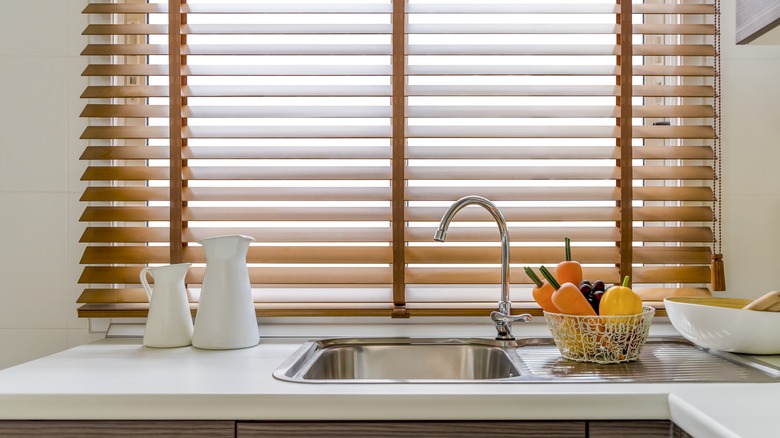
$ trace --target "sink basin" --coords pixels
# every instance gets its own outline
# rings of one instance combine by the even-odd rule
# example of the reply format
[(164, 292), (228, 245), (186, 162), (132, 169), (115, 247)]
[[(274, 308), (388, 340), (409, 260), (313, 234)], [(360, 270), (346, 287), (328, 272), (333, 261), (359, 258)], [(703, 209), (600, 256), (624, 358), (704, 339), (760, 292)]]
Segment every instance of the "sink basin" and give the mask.
[(637, 361), (619, 364), (603, 364), (576, 362), (563, 358), (551, 338), (530, 338), (507, 341), (472, 338), (336, 338), (307, 341), (273, 373), (275, 378), (291, 382), (308, 383), (515, 383), (635, 382), (650, 383), (707, 382), (739, 382), (744, 383), (775, 382), (780, 380), (780, 368), (751, 357), (701, 348), (682, 338), (649, 338)]
[(302, 381), (392, 381), (396, 382), (411, 381), (477, 381), (505, 379), (520, 376), (518, 357), (514, 352), (515, 344), (483, 339), (443, 339), (379, 338), (375, 339), (333, 339), (308, 342), (287, 362), (274, 373), (275, 377), (285, 380)]

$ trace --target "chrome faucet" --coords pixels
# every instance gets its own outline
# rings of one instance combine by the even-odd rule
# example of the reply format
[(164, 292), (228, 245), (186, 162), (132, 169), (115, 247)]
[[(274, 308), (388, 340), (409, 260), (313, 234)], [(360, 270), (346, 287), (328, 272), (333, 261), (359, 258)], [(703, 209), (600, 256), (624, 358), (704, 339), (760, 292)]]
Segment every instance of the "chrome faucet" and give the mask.
[(452, 204), (442, 218), (434, 237), (434, 241), (445, 242), (447, 230), (452, 219), (456, 213), (466, 206), (474, 204), (482, 206), (489, 211), (497, 223), (501, 237), (501, 293), (497, 311), (491, 312), (490, 316), (494, 323), (498, 333), (496, 337), (497, 340), (514, 340), (511, 331), (511, 324), (515, 321), (527, 322), (531, 320), (531, 314), (523, 314), (515, 316), (511, 316), (511, 304), (509, 292), (509, 240), (506, 222), (500, 210), (489, 200), (483, 197), (473, 195), (464, 197)]

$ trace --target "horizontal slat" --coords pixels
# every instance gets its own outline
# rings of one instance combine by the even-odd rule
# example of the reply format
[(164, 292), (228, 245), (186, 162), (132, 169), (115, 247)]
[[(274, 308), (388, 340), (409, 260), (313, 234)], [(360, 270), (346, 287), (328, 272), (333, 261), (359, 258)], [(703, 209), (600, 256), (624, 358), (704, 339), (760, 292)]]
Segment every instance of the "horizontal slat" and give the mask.
[(392, 74), (391, 65), (188, 65), (182, 67), (182, 75), (187, 76), (311, 76), (388, 76)]
[[(508, 207), (502, 206), (501, 211), (508, 222), (583, 221), (616, 221), (620, 219), (620, 214), (617, 207)], [(635, 221), (710, 221), (712, 217), (711, 207), (663, 207), (643, 206), (633, 208)], [(406, 211), (406, 221), (434, 221), (438, 223), (446, 211), (448, 207), (421, 207), (409, 206)], [(494, 222), (493, 218), (486, 210), (477, 208), (470, 208), (459, 211), (458, 216), (459, 220), (467, 221)]]
[(665, 247), (639, 246), (633, 248), (633, 258), (635, 263), (650, 264), (700, 264), (705, 265), (710, 263), (712, 253), (709, 246), (701, 247), (688, 246), (686, 247)]
[(634, 267), (632, 270), (633, 274), (632, 283), (688, 283), (710, 284), (710, 266), (708, 264), (704, 266), (652, 266)]
[[(136, 226), (131, 227), (123, 226), (116, 226), (112, 227), (87, 227), (83, 233), (79, 241), (81, 243), (151, 243), (168, 242), (170, 238), (170, 232), (169, 228), (158, 227)], [(120, 252), (124, 248), (138, 248), (136, 247), (116, 247)], [(103, 250), (110, 247), (94, 247)], [(100, 261), (92, 261), (88, 263), (103, 263)], [(168, 252), (167, 247), (163, 251)], [(159, 246), (155, 248), (159, 251)], [(90, 250), (93, 248), (88, 248), (85, 250)]]
[(408, 65), (405, 72), (410, 76), (423, 75), (524, 75), (577, 76), (615, 76), (620, 74), (618, 67), (608, 65)]
[(634, 126), (633, 133), (634, 138), (647, 138), (670, 139), (710, 139), (714, 138), (714, 132), (712, 126)]
[[(619, 199), (618, 189), (607, 187), (552, 187), (548, 188), (524, 187), (520, 191), (516, 188), (496, 187), (409, 187), (406, 191), (406, 200), (413, 201), (447, 201), (451, 202), (474, 193), (480, 193), (484, 196), (494, 201), (582, 201), (615, 200)], [(634, 199), (644, 201), (712, 201), (712, 189), (707, 187), (633, 187)]]
[(162, 187), (87, 187), (81, 197), (79, 201), (116, 201), (120, 202), (125, 201), (167, 201), (169, 198), (169, 189)]
[(643, 106), (636, 106), (632, 109), (634, 117), (663, 118), (690, 117), (712, 118), (715, 114), (712, 105), (645, 105)]
[[(500, 264), (501, 248), (497, 247), (408, 247), (406, 251), (407, 263), (416, 264)], [(513, 247), (510, 253), (510, 264), (546, 264), (552, 268), (562, 260), (563, 248), (537, 247), (527, 247)], [(611, 264), (620, 262), (618, 247), (604, 248), (589, 248), (577, 247), (573, 250), (575, 259), (582, 263), (588, 263)], [(494, 238), (498, 238), (498, 234), (494, 233)], [(565, 235), (561, 234), (555, 238)]]
[[(441, 138), (618, 138), (620, 131), (619, 127), (609, 126), (557, 126), (553, 129), (549, 126), (446, 126), (409, 126), (406, 130), (407, 138)], [(660, 135), (661, 131), (653, 131)]]
[(564, 201), (568, 200), (585, 201), (613, 201), (619, 199), (619, 189), (608, 187), (549, 187), (545, 188), (533, 187), (514, 188), (502, 187), (407, 187), (406, 192), (406, 201), (446, 201), (453, 202), (463, 197), (477, 193), (493, 201)]
[(158, 13), (167, 13), (167, 3), (91, 3), (85, 7), (82, 13), (87, 14), (135, 14)]
[(263, 207), (222, 207), (218, 208), (200, 207), (184, 207), (182, 212), (183, 220), (191, 222), (196, 221), (323, 221), (389, 221), (391, 218), (390, 207)]
[(642, 201), (699, 201), (708, 202), (713, 200), (712, 188), (707, 187), (633, 187), (634, 199)]
[(248, 187), (220, 187), (216, 188), (202, 187), (188, 187), (183, 190), (183, 197), (185, 201), (389, 201), (391, 197), (390, 189), (382, 187), (378, 188), (371, 187), (367, 188), (352, 187), (346, 188), (318, 188), (306, 187), (302, 188)]
[[(438, 268), (409, 267), (406, 271), (406, 284), (498, 284), (500, 280), (500, 271), (496, 268), (472, 268), (468, 267)], [(599, 279), (609, 284), (619, 283), (619, 273), (617, 268), (605, 268), (583, 267), (584, 278)], [(515, 284), (530, 284), (531, 282), (522, 269), (510, 269), (510, 283)]]
[(282, 159), (286, 158), (295, 159), (383, 159), (390, 158), (391, 151), (389, 146), (351, 146), (347, 147), (313, 146), (194, 146), (186, 148), (183, 152), (184, 158), (191, 159)]
[[(205, 238), (219, 235), (240, 234), (251, 236), (260, 242), (389, 242), (389, 226), (361, 227), (334, 227), (187, 227), (183, 232), (183, 241), (188, 242), (197, 242)], [(161, 227), (87, 227), (80, 241), (86, 243), (123, 243), (168, 242), (170, 229)], [(114, 251), (121, 254), (125, 251), (138, 251), (144, 248), (153, 248), (148, 251), (158, 251), (160, 247), (140, 247), (124, 246), (122, 247), (95, 247), (103, 251)], [(330, 247), (329, 251), (335, 253), (340, 251), (340, 247)], [(88, 263), (104, 263), (97, 260)], [(134, 263), (128, 261), (122, 262), (116, 261), (116, 263)], [(105, 263), (111, 262), (106, 259)]]
[(340, 118), (344, 117), (351, 118), (386, 118), (391, 116), (391, 108), (387, 106), (326, 106), (212, 106), (208, 107), (190, 106), (183, 108), (182, 113), (183, 117), (192, 118)]
[(706, 24), (633, 24), (633, 34), (639, 34), (684, 35), (714, 35), (715, 31), (714, 25)]
[(640, 221), (691, 221), (706, 222), (712, 220), (712, 209), (708, 206), (695, 206), (665, 207), (642, 206), (633, 208), (634, 219)]
[[(194, 146), (185, 148), (182, 155), (185, 159), (327, 159), (385, 159), (390, 158), (390, 147), (376, 146), (360, 146), (340, 147), (318, 146)], [(155, 159), (167, 159), (169, 152), (168, 147), (160, 146), (88, 146), (79, 159), (84, 160), (132, 160)]]
[(247, 44), (223, 44), (219, 45), (199, 44), (190, 44), (182, 48), (182, 55), (259, 55), (312, 55), (316, 56), (339, 55), (351, 55), (355, 56), (370, 55), (391, 55), (391, 48), (389, 44), (265, 44), (261, 45)]
[[(539, 147), (483, 146), (477, 148), (470, 146), (448, 146), (444, 147), (430, 146), (407, 146), (406, 156), (411, 159), (555, 159), (620, 159), (620, 151), (618, 147), (605, 146)], [(633, 157), (639, 159), (713, 159), (712, 147), (707, 146), (636, 146), (633, 150)]]
[(389, 166), (303, 166), (297, 167), (293, 166), (265, 167), (261, 166), (217, 167), (186, 167), (182, 173), (185, 180), (389, 180), (391, 176), (391, 170)]
[(645, 44), (643, 45), (634, 45), (633, 48), (634, 55), (641, 56), (714, 56), (714, 46), (705, 44), (699, 45), (682, 44), (674, 45), (655, 45)]
[[(500, 260), (500, 248), (496, 247), (489, 248), (483, 247), (409, 247), (406, 252), (408, 264), (497, 264)], [(634, 248), (634, 259), (636, 263), (661, 264), (709, 264), (711, 257), (710, 247), (652, 247), (644, 246)], [(546, 264), (551, 267), (556, 265), (561, 260), (561, 248), (539, 247), (527, 247), (513, 247), (510, 256), (510, 263), (515, 264)], [(619, 251), (616, 247), (573, 247), (573, 258), (583, 264), (606, 264), (619, 262)]]
[[(452, 180), (456, 179), (465, 180), (477, 179), (496, 180), (606, 180), (620, 178), (620, 168), (615, 167), (567, 166), (484, 166), (480, 167), (472, 166), (412, 166), (406, 169), (406, 178), (410, 180)], [(656, 180), (677, 179), (681, 180), (692, 179), (697, 180), (713, 178), (713, 171), (711, 167), (703, 166), (634, 166), (633, 174), (636, 179)]]
[(715, 6), (711, 4), (674, 4), (647, 3), (643, 4), (636, 4), (632, 5), (632, 12), (638, 14), (640, 13), (645, 14), (716, 14)]
[(167, 86), (127, 85), (129, 86), (88, 86), (80, 97), (83, 98), (116, 98), (145, 97), (167, 97), (169, 91)]
[(86, 67), (81, 76), (164, 76), (168, 74), (168, 65), (150, 64), (91, 64)]
[(167, 45), (151, 44), (88, 44), (81, 53), (82, 56), (117, 55), (166, 55), (168, 51)]
[(422, 3), (418, 4), (409, 4), (406, 9), (407, 13), (414, 14), (610, 14), (618, 12), (617, 6), (608, 4), (595, 4), (588, 3), (578, 4), (572, 3), (568, 4), (546, 3), (541, 2), (524, 4), (520, 3), (493, 4), (489, 3), (471, 4), (459, 4), (451, 1), (451, 3), (433, 4)]
[(229, 138), (391, 138), (391, 126), (371, 126), (357, 125), (355, 126), (232, 126), (228, 129), (222, 126), (189, 126), (182, 128), (182, 138), (188, 139)]
[[(573, 241), (600, 242), (620, 242), (619, 228), (613, 227), (514, 227), (509, 226), (509, 236), (511, 242), (549, 242), (562, 241), (564, 237), (570, 237)], [(634, 242), (703, 242), (708, 243), (712, 241), (712, 234), (710, 228), (706, 227), (634, 227)], [(489, 242), (498, 241), (498, 233), (494, 226), (478, 227), (461, 227), (453, 225), (449, 230), (447, 236), (447, 242)], [(406, 240), (412, 242), (431, 242), (437, 227), (414, 227), (406, 230)], [(471, 247), (467, 247), (463, 251), (469, 251)], [(604, 263), (594, 261), (588, 263)]]
[(80, 139), (165, 139), (169, 137), (169, 128), (164, 126), (88, 126), (81, 135)]
[(185, 86), (182, 91), (184, 97), (261, 97), (265, 96), (288, 97), (339, 97), (346, 96), (369, 97), (386, 97), (391, 95), (391, 87), (387, 85), (371, 85), (367, 86), (361, 85), (322, 86), (302, 85), (278, 86), (260, 86), (234, 85), (232, 86)]
[(146, 105), (124, 104), (87, 104), (79, 117), (91, 117), (96, 118), (100, 117), (117, 118), (146, 118), (151, 117), (164, 118), (169, 116), (169, 107), (162, 105)]
[(573, 85), (514, 86), (501, 85), (409, 85), (407, 89), (407, 96), (618, 96), (620, 91), (619, 86), (591, 86), (585, 87)]
[(106, 167), (96, 166), (91, 166), (86, 169), (81, 178), (82, 181), (135, 181), (158, 180), (165, 180), (169, 179), (169, 170), (167, 167), (125, 166), (110, 166)]
[[(265, 268), (253, 267), (249, 269), (250, 281), (255, 284), (390, 284), (392, 276), (390, 268), (353, 267), (345, 268), (327, 268), (311, 267), (306, 269), (281, 267)], [(135, 267), (114, 267), (86, 266), (79, 280), (79, 284), (139, 284), (141, 266)], [(204, 268), (196, 267), (191, 267), (186, 278), (187, 283), (198, 284), (202, 281)]]
[(486, 23), (468, 24), (460, 23), (434, 24), (422, 23), (420, 24), (407, 24), (406, 29), (407, 34), (453, 34), (457, 35), (466, 34), (619, 34), (619, 27), (615, 24), (592, 24), (562, 23), (528, 24), (518, 25), (514, 23)]
[(159, 24), (89, 24), (82, 33), (82, 35), (167, 35), (168, 31), (168, 26)]
[(664, 97), (668, 96), (677, 97), (713, 97), (714, 93), (714, 88), (708, 85), (696, 86), (692, 86), (662, 85), (638, 85), (633, 87), (633, 93), (635, 96), (656, 97)]
[(512, 105), (498, 106), (477, 105), (465, 106), (410, 105), (405, 113), (408, 118), (542, 118), (578, 118), (582, 117), (593, 118), (615, 118), (619, 116), (619, 111), (618, 107), (604, 106), (516, 106)]
[(304, 24), (297, 24), (291, 23), (277, 24), (261, 23), (257, 24), (245, 23), (227, 23), (223, 24), (188, 24), (182, 26), (182, 34), (189, 35), (263, 35), (271, 34), (276, 35), (336, 34), (362, 35), (367, 34), (391, 34), (393, 25), (384, 23), (356, 24), (347, 23), (329, 24), (316, 23)]
[(714, 73), (714, 67), (710, 66), (689, 66), (667, 65), (633, 65), (633, 74), (639, 76), (694, 76), (711, 77)]
[(88, 246), (84, 251), (79, 263), (82, 264), (133, 264), (156, 263), (170, 263), (170, 252), (167, 247), (155, 246)]
[(264, 14), (308, 14), (312, 13), (323, 14), (375, 14), (392, 13), (392, 8), (390, 4), (368, 3), (363, 4), (359, 2), (347, 3), (336, 3), (288, 2), (284, 1), (275, 3), (235, 4), (216, 2), (209, 4), (188, 4), (182, 6), (182, 12), (192, 14), (232, 14), (241, 13)]
[(157, 159), (166, 159), (169, 155), (168, 147), (162, 146), (87, 146), (79, 159), (82, 160), (134, 160)]
[[(531, 45), (498, 44), (492, 45), (477, 44), (457, 45), (440, 44), (436, 45), (411, 44), (407, 46), (407, 55), (414, 56), (425, 56), (445, 55), (449, 56), (466, 55), (536, 55), (581, 56), (590, 55), (605, 56), (618, 54), (618, 48), (614, 45), (557, 45), (553, 44)], [(682, 51), (688, 50), (695, 51), (695, 49), (678, 49)], [(688, 48), (693, 46), (684, 46)]]
[[(392, 262), (392, 250), (390, 246), (378, 247), (368, 247), (364, 246), (352, 247), (342, 246), (334, 247), (312, 246), (266, 246), (258, 247), (254, 246), (249, 248), (247, 263), (254, 263), (283, 264), (287, 263), (296, 264), (304, 263), (317, 264), (352, 264), (356, 265), (367, 264), (388, 264)], [(195, 262), (206, 262), (206, 255), (200, 247), (187, 247), (184, 251), (184, 260)]]
[(121, 288), (114, 289), (98, 288), (92, 289), (84, 289), (82, 293), (77, 300), (78, 303), (148, 303), (148, 298), (143, 288)]
[(82, 222), (107, 222), (116, 221), (120, 222), (167, 221), (169, 218), (169, 209), (166, 207), (150, 207), (146, 206), (140, 207), (127, 206), (105, 207), (87, 206), (79, 220)]

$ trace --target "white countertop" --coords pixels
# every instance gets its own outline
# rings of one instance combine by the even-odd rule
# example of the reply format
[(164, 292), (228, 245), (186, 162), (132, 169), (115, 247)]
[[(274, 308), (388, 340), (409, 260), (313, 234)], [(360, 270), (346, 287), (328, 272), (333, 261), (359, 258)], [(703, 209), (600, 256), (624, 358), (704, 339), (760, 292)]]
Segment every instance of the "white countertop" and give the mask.
[[(517, 384), (310, 384), (279, 381), (271, 373), (308, 338), (343, 335), (343, 326), (295, 326), (263, 330), (266, 337), (258, 346), (242, 350), (208, 351), (191, 348), (153, 349), (144, 347), (140, 338), (110, 338), (0, 371), (0, 419), (170, 419), (293, 420), (379, 420), (383, 419), (434, 420), (476, 420), (480, 419), (525, 420), (670, 419), (696, 437), (739, 437), (764, 436), (775, 429), (773, 401), (780, 399), (780, 385), (776, 383), (750, 384), (533, 383)], [(453, 336), (465, 336), (467, 332), (479, 331), (474, 336), (491, 336), (482, 325), (468, 325), (438, 325), (433, 330)], [(396, 324), (390, 327), (373, 328), (386, 336), (409, 336), (418, 326), (411, 324)], [(534, 324), (523, 326), (524, 336), (543, 335), (547, 327)], [(655, 324), (650, 334), (666, 336), (674, 331), (663, 324)], [(371, 331), (350, 323), (351, 336), (372, 336)], [(273, 337), (277, 332), (292, 333), (300, 338)], [(780, 366), (780, 357), (769, 357), (766, 361)], [(419, 336), (436, 336), (429, 332)]]

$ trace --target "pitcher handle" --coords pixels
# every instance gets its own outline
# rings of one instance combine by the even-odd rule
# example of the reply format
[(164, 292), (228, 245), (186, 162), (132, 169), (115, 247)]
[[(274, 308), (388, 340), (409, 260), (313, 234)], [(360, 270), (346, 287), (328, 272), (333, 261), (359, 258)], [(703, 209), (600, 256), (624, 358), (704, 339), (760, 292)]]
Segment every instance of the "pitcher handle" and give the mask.
[(151, 302), (152, 292), (152, 291), (147, 280), (146, 275), (151, 271), (151, 267), (144, 267), (140, 272), (140, 278), (141, 284), (143, 287), (147, 295), (149, 302)]

